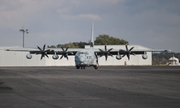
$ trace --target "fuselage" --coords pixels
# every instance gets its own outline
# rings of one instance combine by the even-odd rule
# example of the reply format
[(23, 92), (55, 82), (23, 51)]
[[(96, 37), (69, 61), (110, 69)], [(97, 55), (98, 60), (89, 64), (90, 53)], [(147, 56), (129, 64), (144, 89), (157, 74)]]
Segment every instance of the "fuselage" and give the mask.
[(77, 51), (77, 53), (75, 55), (75, 63), (77, 68), (81, 67), (82, 69), (82, 67), (91, 66), (96, 66), (97, 64), (96, 56), (95, 56), (93, 48), (89, 48), (91, 49), (85, 49)]

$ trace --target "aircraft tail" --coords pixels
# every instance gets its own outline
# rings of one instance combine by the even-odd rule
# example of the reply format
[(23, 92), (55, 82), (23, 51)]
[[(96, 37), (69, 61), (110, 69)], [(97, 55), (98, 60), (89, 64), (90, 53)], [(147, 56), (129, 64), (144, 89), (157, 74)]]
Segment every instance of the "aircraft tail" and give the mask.
[(90, 47), (94, 47), (94, 38), (93, 40), (94, 36), (94, 22), (92, 22), (92, 31), (91, 38)]

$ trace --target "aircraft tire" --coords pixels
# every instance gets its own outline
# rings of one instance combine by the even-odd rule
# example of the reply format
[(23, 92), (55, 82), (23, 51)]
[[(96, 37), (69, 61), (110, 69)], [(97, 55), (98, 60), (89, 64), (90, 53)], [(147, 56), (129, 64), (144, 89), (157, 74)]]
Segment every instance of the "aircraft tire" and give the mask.
[(85, 69), (85, 66), (81, 66), (81, 69)]
[(93, 69), (98, 69), (98, 66), (96, 65), (92, 66), (95, 68)]
[(76, 65), (76, 69), (79, 69), (81, 67), (77, 66)]

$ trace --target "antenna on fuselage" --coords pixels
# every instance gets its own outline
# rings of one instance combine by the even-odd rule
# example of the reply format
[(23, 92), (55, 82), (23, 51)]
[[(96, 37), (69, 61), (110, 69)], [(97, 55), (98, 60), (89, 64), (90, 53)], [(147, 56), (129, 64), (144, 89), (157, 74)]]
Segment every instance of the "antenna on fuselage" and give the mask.
[(94, 22), (92, 22), (92, 31), (91, 38), (90, 47), (94, 47), (94, 38), (93, 40), (94, 34)]

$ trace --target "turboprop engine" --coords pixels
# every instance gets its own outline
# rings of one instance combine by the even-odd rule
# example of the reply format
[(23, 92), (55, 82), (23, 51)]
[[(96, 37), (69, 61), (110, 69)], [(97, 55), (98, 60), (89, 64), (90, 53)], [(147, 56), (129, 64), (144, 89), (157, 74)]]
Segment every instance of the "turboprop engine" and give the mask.
[(110, 57), (114, 56), (109, 52), (114, 48), (109, 49), (108, 50), (106, 45), (105, 44), (105, 49), (104, 50), (100, 49), (99, 50), (101, 53), (100, 57), (105, 56), (105, 60), (107, 61), (108, 56), (112, 56)]
[(146, 51), (142, 56), (143, 59), (147, 59), (148, 57)]
[(27, 59), (31, 59), (32, 57), (32, 55), (31, 54), (27, 54), (26, 57)]
[(127, 43), (126, 46), (125, 44), (126, 50), (124, 50), (120, 49), (119, 52), (120, 53), (122, 53), (123, 54), (121, 58), (125, 56), (127, 56), (128, 60), (130, 60), (130, 55), (136, 55), (132, 53), (132, 51), (134, 48), (135, 47), (131, 47), (129, 50)]

